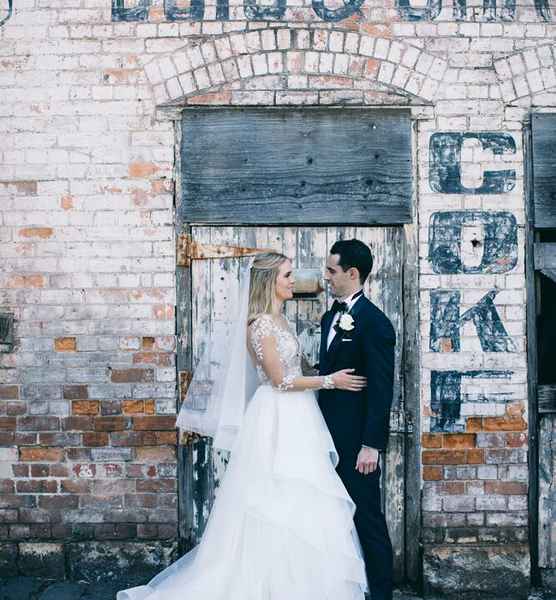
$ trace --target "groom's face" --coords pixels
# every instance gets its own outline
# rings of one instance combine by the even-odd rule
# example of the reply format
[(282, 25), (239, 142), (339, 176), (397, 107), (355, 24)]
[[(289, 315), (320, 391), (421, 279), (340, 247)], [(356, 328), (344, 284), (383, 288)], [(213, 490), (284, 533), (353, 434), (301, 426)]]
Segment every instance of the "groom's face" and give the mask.
[[(327, 259), (326, 264), (324, 278), (328, 282), (330, 293), (335, 297), (341, 298), (350, 295), (352, 292), (355, 284), (354, 275), (357, 277), (357, 271), (354, 269), (349, 269), (346, 271), (339, 265), (340, 255), (336, 254), (330, 254)], [(351, 272), (355, 270), (355, 274)]]

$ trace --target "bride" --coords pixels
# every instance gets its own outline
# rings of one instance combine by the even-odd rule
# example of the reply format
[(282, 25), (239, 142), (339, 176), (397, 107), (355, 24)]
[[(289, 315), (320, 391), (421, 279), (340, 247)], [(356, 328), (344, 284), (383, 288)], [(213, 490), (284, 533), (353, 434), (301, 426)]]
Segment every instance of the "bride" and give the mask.
[(213, 447), (231, 451), (231, 457), (200, 544), (163, 571), (146, 585), (120, 591), (116, 600), (192, 600), (199, 597), (205, 600), (362, 600), (367, 589), (365, 569), (352, 518), (355, 508), (335, 470), (337, 454), (317, 404), (314, 390), (332, 387), (359, 392), (366, 384), (365, 378), (350, 374), (354, 369), (347, 369), (325, 376), (303, 375), (299, 342), (282, 314), (284, 302), (293, 297), (294, 280), (291, 261), (281, 253), (264, 253), (249, 261), (240, 286), (238, 309), (230, 326), (231, 332), (215, 332), (198, 366), (177, 421), (179, 427), (213, 437)]

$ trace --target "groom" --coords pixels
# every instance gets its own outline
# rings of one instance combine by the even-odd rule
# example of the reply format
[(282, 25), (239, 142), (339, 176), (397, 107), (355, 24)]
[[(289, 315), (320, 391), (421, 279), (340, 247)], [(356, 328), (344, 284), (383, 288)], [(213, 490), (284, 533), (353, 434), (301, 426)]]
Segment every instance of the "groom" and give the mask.
[(354, 520), (363, 551), (370, 591), (371, 600), (392, 600), (392, 548), (384, 516), (381, 509), (379, 481), (380, 477), (379, 452), (385, 451), (388, 439), (390, 411), (393, 389), (395, 332), (390, 322), (383, 312), (363, 295), (363, 285), (372, 269), (373, 259), (369, 247), (358, 239), (337, 241), (332, 247), (327, 260), (325, 278), (335, 299), (332, 309), (324, 314), (321, 321), (321, 336), (319, 372), (323, 376), (345, 368), (355, 368), (355, 374), (367, 377), (367, 387), (361, 392), (337, 390), (319, 390), (319, 404), (339, 455), (338, 473), (356, 506)]

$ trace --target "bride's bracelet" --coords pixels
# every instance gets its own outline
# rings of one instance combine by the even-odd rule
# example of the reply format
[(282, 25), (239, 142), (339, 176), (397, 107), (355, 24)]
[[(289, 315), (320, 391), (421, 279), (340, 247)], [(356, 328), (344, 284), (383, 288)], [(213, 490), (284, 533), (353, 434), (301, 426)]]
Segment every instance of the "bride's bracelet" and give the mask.
[(324, 376), (322, 385), (322, 389), (333, 389), (335, 388), (335, 384), (332, 375), (329, 374)]

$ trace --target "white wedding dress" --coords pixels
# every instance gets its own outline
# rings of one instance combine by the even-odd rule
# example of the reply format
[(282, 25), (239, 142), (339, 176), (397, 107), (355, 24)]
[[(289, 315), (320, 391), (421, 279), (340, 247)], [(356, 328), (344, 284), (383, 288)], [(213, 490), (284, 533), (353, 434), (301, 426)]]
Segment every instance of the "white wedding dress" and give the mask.
[[(242, 426), (200, 544), (158, 575), (146, 585), (119, 592), (116, 600), (361, 600), (367, 588), (364, 564), (353, 522), (354, 505), (335, 471), (337, 456), (335, 448), (312, 391), (287, 391), (294, 379), (302, 374), (299, 344), (294, 334), (266, 314), (254, 321), (249, 333), (250, 343), (257, 358), (257, 368), (260, 384), (247, 406)], [(274, 387), (262, 366), (264, 357), (261, 340), (268, 336), (274, 337), (284, 380)]]

